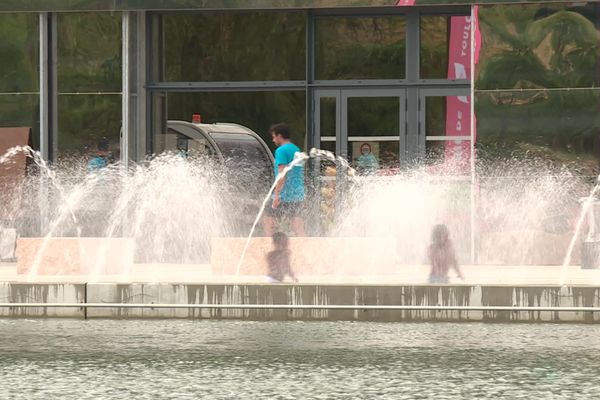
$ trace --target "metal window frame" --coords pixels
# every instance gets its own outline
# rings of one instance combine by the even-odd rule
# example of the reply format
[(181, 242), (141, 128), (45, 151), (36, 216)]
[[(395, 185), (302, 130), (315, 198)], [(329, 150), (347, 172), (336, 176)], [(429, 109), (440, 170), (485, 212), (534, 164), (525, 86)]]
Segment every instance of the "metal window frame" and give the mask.
[(307, 85), (307, 81), (218, 81), (214, 82), (153, 82), (146, 85), (147, 90), (151, 91), (174, 92), (229, 92), (234, 91), (238, 92), (245, 91), (275, 91), (306, 90)]
[(39, 13), (39, 100), (40, 126), (39, 133), (40, 153), (45, 160), (52, 162), (56, 160), (58, 141), (58, 97), (57, 74), (57, 15), (54, 13)]
[[(342, 96), (341, 89), (314, 89), (314, 110), (313, 119), (314, 133), (313, 142), (316, 148), (320, 148), (322, 142), (320, 129), (321, 115), (321, 98), (336, 98), (336, 108), (335, 112), (336, 116), (335, 131), (335, 135), (334, 140), (324, 140), (327, 141), (336, 141), (336, 153), (339, 153), (340, 149), (338, 148), (339, 144), (339, 139), (341, 136), (341, 126), (340, 122), (342, 118), (341, 98)], [(330, 135), (325, 137), (331, 137)]]
[(341, 125), (339, 138), (340, 146), (340, 150), (339, 154), (344, 158), (348, 158), (348, 142), (351, 141), (348, 131), (348, 102), (350, 98), (364, 98), (375, 97), (380, 98), (384, 97), (391, 98), (399, 98), (399, 103), (398, 115), (399, 130), (398, 134), (394, 136), (390, 135), (391, 140), (398, 141), (399, 149), (399, 161), (403, 164), (402, 155), (404, 153), (402, 150), (405, 145), (406, 139), (406, 89), (402, 88), (361, 89), (352, 89), (346, 88), (341, 90)]
[(373, 7), (333, 8), (320, 8), (312, 9), (316, 17), (371, 17), (397, 15), (406, 15), (411, 13), (418, 12), (424, 15), (437, 15), (460, 16), (468, 16), (470, 12), (470, 6), (456, 4), (454, 5), (436, 5), (423, 6), (399, 7), (394, 5), (388, 6)]
[[(441, 97), (464, 96), (470, 96), (470, 92), (469, 88), (457, 88), (445, 87), (443, 88), (421, 88), (419, 91), (419, 128), (418, 132), (419, 146), (419, 156), (424, 158), (426, 147), (426, 141), (432, 141), (471, 140), (471, 136), (446, 136), (436, 135), (426, 136), (426, 120), (427, 116), (426, 101), (427, 97)], [(464, 137), (468, 139), (458, 139)]]

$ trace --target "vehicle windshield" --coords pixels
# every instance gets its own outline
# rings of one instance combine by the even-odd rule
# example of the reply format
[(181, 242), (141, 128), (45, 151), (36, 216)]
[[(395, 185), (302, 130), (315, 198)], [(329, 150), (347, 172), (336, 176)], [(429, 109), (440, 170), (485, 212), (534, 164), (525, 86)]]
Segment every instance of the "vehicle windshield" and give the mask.
[(211, 134), (225, 159), (225, 163), (231, 171), (235, 171), (235, 175), (241, 179), (241, 186), (249, 188), (257, 188), (262, 191), (269, 187), (272, 183), (273, 177), (273, 166), (268, 151), (254, 136), (243, 133), (220, 133), (216, 132)]

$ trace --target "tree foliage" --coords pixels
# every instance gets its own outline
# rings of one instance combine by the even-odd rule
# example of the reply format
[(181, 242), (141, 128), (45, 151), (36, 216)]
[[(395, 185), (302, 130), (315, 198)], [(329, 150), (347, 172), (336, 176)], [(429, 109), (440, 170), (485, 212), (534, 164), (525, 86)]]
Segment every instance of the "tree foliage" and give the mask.
[(600, 56), (600, 35), (594, 23), (600, 22), (588, 8), (596, 5), (569, 8), (561, 5), (524, 5), (482, 8), (480, 17), (483, 34), (482, 56), (476, 84), (477, 91), (476, 108), (478, 120), (478, 145), (482, 149), (502, 157), (541, 154), (558, 162), (576, 162), (588, 173), (597, 163), (600, 128), (600, 93), (595, 89), (600, 83), (598, 60)]

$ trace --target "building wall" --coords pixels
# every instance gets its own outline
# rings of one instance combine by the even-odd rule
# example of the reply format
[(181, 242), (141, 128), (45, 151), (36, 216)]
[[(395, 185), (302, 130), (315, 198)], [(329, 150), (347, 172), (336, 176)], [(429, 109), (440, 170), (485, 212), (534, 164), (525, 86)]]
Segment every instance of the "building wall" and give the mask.
[[(311, 50), (308, 39), (309, 10), (171, 13), (164, 16), (164, 69), (157, 79), (158, 83), (203, 84), (202, 90), (165, 89), (156, 93), (165, 94), (167, 118), (189, 120), (193, 113), (200, 113), (205, 122), (236, 122), (250, 127), (270, 143), (266, 128), (273, 122), (288, 121), (292, 127), (294, 141), (307, 148), (311, 140), (307, 131), (311, 116), (312, 80), (337, 80), (331, 84), (341, 86), (344, 80), (397, 80), (387, 86), (409, 91), (422, 82), (399, 82), (410, 74), (411, 53), (406, 57), (408, 24), (405, 15), (365, 15), (369, 10), (343, 10), (359, 14), (330, 16), (323, 12), (315, 17), (314, 77), (305, 62)], [(471, 226), (465, 222), (473, 212), (469, 197), (493, 192), (509, 177), (514, 178), (532, 166), (542, 175), (569, 172), (564, 184), (557, 205), (559, 218), (572, 218), (578, 211), (578, 199), (587, 193), (589, 186), (572, 183), (598, 173), (599, 135), (599, 36), (600, 16), (597, 3), (546, 3), (484, 6), (479, 8), (482, 44), (475, 82), (477, 129), (478, 188), (454, 189), (462, 226), (466, 227), (458, 244), (463, 254), (469, 253)], [(114, 159), (120, 155), (122, 12), (58, 13), (57, 26), (58, 124), (56, 161), (77, 164), (82, 177), (85, 173), (85, 163), (94, 152), (98, 139), (109, 138)], [(34, 146), (39, 146), (39, 31), (37, 14), (0, 14), (0, 62), (5, 73), (0, 79), (0, 124), (4, 126), (26, 125), (34, 127)], [(422, 79), (445, 79), (448, 73), (448, 15), (424, 15), (420, 18), (420, 61), (416, 67)], [(537, 197), (502, 204), (517, 226), (523, 221), (539, 224), (540, 215), (531, 213), (531, 202), (554, 199), (543, 192)], [(427, 133), (446, 132), (446, 107), (444, 95), (423, 106)], [(379, 114), (397, 106), (385, 104), (350, 123), (379, 133), (392, 129)], [(505, 215), (483, 215), (480, 219), (490, 240), (480, 246), (498, 246), (494, 236), (514, 227), (501, 224)], [(269, 90), (228, 90), (243, 81), (280, 85)], [(523, 189), (540, 185), (539, 176), (519, 176)], [(565, 237), (570, 236), (570, 227), (549, 221)], [(321, 119), (323, 131), (334, 131), (332, 121)], [(348, 111), (351, 116), (366, 108), (360, 103)], [(479, 208), (498, 210), (498, 204), (488, 203)], [(397, 160), (392, 157), (388, 167), (398, 166)], [(524, 258), (517, 254), (513, 263), (523, 262)], [(401, 148), (383, 149), (399, 153)], [(512, 242), (505, 242), (508, 253)]]

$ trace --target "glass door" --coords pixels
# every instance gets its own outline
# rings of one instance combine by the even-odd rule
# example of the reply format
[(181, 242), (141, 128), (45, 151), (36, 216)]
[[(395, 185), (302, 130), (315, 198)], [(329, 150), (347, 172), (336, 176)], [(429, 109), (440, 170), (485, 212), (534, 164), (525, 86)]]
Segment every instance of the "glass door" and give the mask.
[(405, 109), (405, 91), (401, 89), (350, 89), (342, 90), (341, 101), (341, 126), (339, 140), (339, 152), (361, 176), (378, 175), (393, 173), (398, 170), (401, 162), (401, 154), (404, 154), (406, 124)]
[(319, 223), (322, 233), (328, 232), (328, 226), (332, 226), (344, 201), (344, 194), (348, 180), (349, 167), (353, 168), (358, 176), (368, 179), (373, 176), (392, 174), (399, 168), (402, 156), (405, 152), (406, 116), (405, 89), (329, 89), (331, 90), (315, 90), (314, 141), (316, 147), (330, 151), (337, 158), (333, 161), (322, 156), (319, 163), (315, 163), (315, 175), (320, 177), (315, 183), (320, 206), (320, 216)]
[(459, 260), (472, 260), (475, 188), (471, 159), (475, 154), (473, 148), (475, 134), (471, 132), (471, 109), (469, 89), (440, 88), (438, 89), (421, 89), (419, 103), (419, 157), (422, 161), (422, 165), (428, 173), (432, 193), (437, 193), (437, 223), (446, 224), (453, 239)]
[(350, 165), (362, 168), (363, 172), (374, 172), (384, 169), (397, 168), (402, 160), (406, 145), (404, 138), (406, 134), (406, 102), (404, 89), (332, 89), (315, 91), (314, 138), (313, 142), (317, 148), (330, 151), (336, 155), (347, 160)]
[(333, 153), (338, 153), (337, 142), (337, 138), (340, 136), (341, 104), (340, 100), (341, 96), (341, 90), (336, 90), (317, 90), (315, 93), (315, 113), (314, 118), (315, 130), (314, 128), (315, 136), (313, 143), (315, 143), (315, 147), (323, 150), (327, 150)]
[[(311, 225), (321, 234), (327, 234), (333, 226), (336, 218), (340, 200), (337, 176), (340, 164), (334, 159), (323, 156), (311, 163), (313, 180), (312, 184), (315, 189), (315, 201), (319, 206), (316, 218)], [(313, 143), (317, 149), (329, 151), (333, 157), (341, 152), (338, 146), (339, 141), (341, 124), (341, 90), (337, 89), (330, 90), (315, 90), (314, 106), (314, 134)]]
[(468, 89), (451, 89), (420, 89), (419, 132), (419, 156), (430, 171), (442, 173), (446, 175), (467, 176), (471, 175), (471, 162), (472, 148), (475, 135), (471, 136), (471, 113), (470, 94)]

